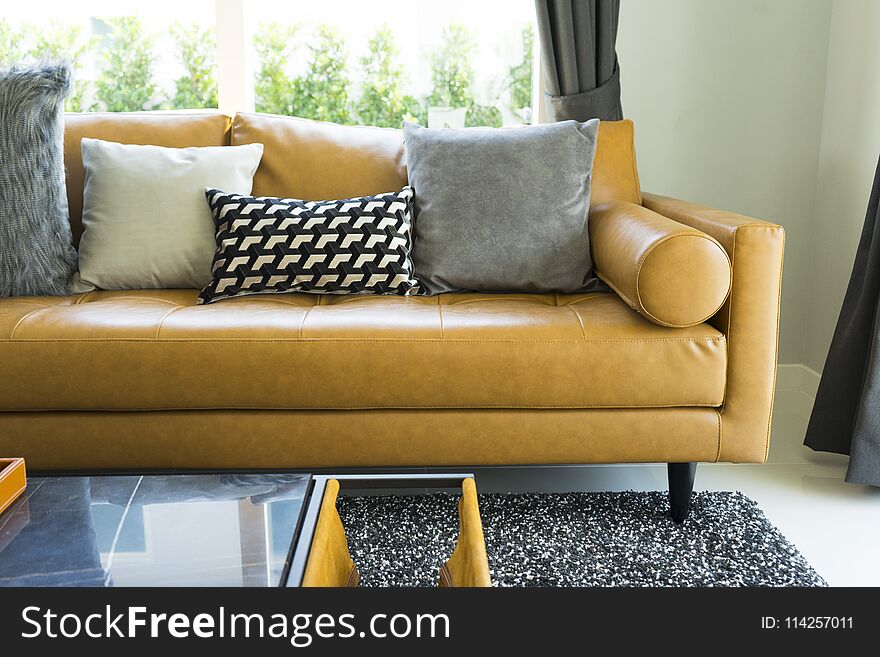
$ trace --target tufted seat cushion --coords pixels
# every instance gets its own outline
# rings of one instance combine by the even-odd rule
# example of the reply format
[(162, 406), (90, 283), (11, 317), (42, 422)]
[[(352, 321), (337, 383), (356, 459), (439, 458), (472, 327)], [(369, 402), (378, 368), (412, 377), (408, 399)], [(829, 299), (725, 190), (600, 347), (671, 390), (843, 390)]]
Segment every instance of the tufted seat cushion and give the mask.
[(724, 335), (706, 323), (684, 328), (661, 327), (644, 319), (613, 294), (551, 295), (448, 294), (431, 297), (324, 296), (297, 294), (238, 298), (207, 306), (196, 306), (196, 290), (148, 290), (119, 292), (97, 291), (78, 296), (0, 299), (0, 410), (302, 409), (405, 408), (562, 408), (720, 406), (725, 390), (726, 344)]

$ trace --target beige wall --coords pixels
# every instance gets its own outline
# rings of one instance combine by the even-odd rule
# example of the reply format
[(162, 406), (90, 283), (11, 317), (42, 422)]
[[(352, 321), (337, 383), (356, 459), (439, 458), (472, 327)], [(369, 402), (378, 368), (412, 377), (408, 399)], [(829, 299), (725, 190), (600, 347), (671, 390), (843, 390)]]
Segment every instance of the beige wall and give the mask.
[(880, 149), (880, 15), (880, 3), (875, 0), (833, 0), (824, 109), (809, 264), (806, 336), (803, 363), (821, 372), (853, 262)]
[(780, 362), (802, 362), (814, 297), (809, 282), (811, 239), (822, 123), (831, 0), (625, 0), (621, 5), (618, 51), (621, 66), (624, 114), (635, 121), (640, 174), (644, 190), (689, 199), (781, 223), (787, 230), (780, 351)]

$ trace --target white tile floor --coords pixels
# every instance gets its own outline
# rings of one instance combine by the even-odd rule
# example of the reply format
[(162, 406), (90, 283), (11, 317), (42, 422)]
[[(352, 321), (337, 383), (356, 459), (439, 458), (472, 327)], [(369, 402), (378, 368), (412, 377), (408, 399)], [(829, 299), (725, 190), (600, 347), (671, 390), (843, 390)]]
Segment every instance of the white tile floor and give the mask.
[[(756, 501), (768, 517), (801, 551), (818, 572), (833, 586), (880, 586), (880, 489), (843, 483), (848, 459), (842, 456), (816, 453), (801, 445), (812, 404), (809, 395), (794, 389), (782, 389), (777, 392), (769, 463), (758, 465), (701, 464), (697, 470), (696, 488), (702, 490), (739, 490)], [(475, 471), (481, 492), (499, 491), (648, 490), (666, 489), (666, 468), (662, 465), (610, 465), (600, 466), (483, 469)]]

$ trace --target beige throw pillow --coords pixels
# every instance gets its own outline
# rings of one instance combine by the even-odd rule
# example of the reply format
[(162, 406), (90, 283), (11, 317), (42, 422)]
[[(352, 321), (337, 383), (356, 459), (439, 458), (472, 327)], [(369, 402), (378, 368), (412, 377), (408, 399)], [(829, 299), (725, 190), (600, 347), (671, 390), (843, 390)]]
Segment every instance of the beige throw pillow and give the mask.
[(202, 288), (211, 281), (211, 264), (216, 247), (212, 214), (203, 194), (206, 187), (217, 187), (234, 193), (249, 194), (263, 151), (262, 144), (216, 147), (171, 148), (146, 145), (129, 145), (86, 138), (81, 141), (85, 176), (83, 218), (84, 231), (79, 248), (79, 277), (82, 283), (103, 289)]

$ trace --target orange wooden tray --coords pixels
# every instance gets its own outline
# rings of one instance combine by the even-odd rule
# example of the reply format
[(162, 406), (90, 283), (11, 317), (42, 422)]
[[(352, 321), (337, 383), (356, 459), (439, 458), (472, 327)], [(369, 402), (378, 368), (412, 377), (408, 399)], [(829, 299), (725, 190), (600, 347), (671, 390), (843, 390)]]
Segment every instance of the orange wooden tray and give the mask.
[(0, 513), (10, 506), (24, 491), (26, 487), (26, 475), (24, 458), (0, 458)]

